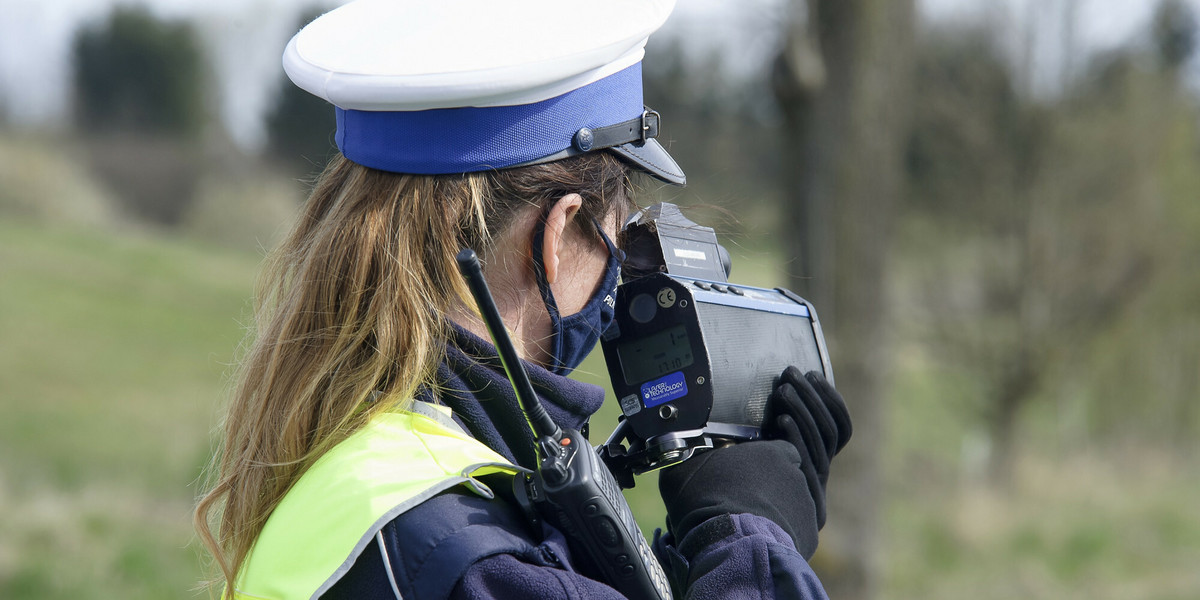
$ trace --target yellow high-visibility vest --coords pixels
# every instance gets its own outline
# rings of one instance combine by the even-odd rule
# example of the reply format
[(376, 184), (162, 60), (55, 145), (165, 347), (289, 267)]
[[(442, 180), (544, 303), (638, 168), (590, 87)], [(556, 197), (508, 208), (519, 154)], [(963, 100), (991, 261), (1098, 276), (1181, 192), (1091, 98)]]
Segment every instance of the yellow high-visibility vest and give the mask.
[(349, 570), (362, 551), (390, 520), (429, 498), (456, 485), (465, 484), (478, 494), (491, 498), (492, 492), (474, 477), (497, 473), (514, 474), (521, 470), (466, 433), (452, 421), (448, 408), (415, 401), (408, 410), (381, 414), (320, 458), (295, 484), (271, 514), (235, 581), (236, 600), (292, 600), (315, 599), (327, 591)]

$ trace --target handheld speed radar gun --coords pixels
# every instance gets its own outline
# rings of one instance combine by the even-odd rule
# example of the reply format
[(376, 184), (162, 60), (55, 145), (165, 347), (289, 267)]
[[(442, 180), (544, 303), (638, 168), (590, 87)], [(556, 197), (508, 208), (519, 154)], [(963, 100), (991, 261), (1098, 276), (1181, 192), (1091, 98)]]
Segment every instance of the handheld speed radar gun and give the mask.
[(816, 370), (833, 383), (833, 374), (824, 337), (813, 305), (788, 290), (758, 288), (728, 282), (731, 258), (717, 240), (714, 230), (689, 221), (674, 204), (659, 203), (634, 215), (622, 230), (627, 258), (622, 271), (622, 283), (618, 288), (615, 320), (601, 340), (612, 385), (622, 412), (621, 421), (600, 453), (622, 487), (633, 487), (633, 474), (661, 468), (687, 459), (697, 452), (717, 445), (759, 438), (764, 421), (767, 401), (785, 367), (796, 366), (805, 372)]

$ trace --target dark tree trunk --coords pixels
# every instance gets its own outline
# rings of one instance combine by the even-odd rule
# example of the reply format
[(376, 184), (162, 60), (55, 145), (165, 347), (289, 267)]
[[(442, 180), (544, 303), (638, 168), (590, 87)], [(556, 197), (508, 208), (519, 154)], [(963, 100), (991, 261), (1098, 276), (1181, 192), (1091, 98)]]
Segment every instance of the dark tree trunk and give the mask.
[[(791, 285), (814, 303), (831, 339), (837, 386), (847, 399), (855, 424), (854, 438), (835, 462), (829, 489), (829, 521), (815, 565), (832, 598), (843, 600), (867, 599), (875, 596), (879, 572), (877, 550), (877, 516), (881, 489), (879, 463), (883, 431), (884, 385), (888, 364), (885, 337), (888, 307), (885, 276), (893, 221), (902, 188), (903, 145), (907, 129), (913, 19), (913, 0), (812, 0), (825, 76), (821, 89), (797, 93), (804, 85), (787, 86), (787, 69), (777, 69), (776, 86), (786, 120), (784, 169), (788, 218), (784, 235), (796, 260)], [(790, 47), (797, 43), (794, 26)]]
[(1032, 350), (1027, 343), (1022, 343), (1016, 350), (1016, 354), (1013, 358), (1013, 366), (1001, 376), (988, 423), (992, 446), (988, 467), (988, 481), (996, 490), (1006, 490), (1012, 486), (1015, 468), (1017, 422), (1020, 411), (1030, 398), (1035, 387), (1038, 371), (1032, 363)]

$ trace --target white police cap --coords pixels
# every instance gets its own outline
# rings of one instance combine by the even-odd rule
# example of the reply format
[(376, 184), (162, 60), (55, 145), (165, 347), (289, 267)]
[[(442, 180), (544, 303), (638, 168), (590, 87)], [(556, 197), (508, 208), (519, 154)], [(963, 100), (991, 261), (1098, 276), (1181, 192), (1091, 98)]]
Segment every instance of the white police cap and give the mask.
[(534, 164), (607, 148), (667, 183), (684, 184), (684, 173), (657, 141), (659, 117), (642, 102), (641, 61), (648, 36), (666, 21), (675, 0), (356, 0), (319, 17), (291, 38), (283, 57), (285, 71), (297, 86), (336, 105), (338, 147), (348, 159), (372, 168), (403, 173), (434, 174), (461, 173)]

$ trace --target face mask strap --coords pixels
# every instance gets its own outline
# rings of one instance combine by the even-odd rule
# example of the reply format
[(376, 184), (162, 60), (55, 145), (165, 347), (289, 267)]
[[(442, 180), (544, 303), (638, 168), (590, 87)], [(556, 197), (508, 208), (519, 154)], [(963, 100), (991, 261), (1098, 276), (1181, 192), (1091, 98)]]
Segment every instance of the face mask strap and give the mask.
[(563, 341), (558, 333), (561, 329), (561, 316), (551, 289), (547, 279), (545, 265), (543, 260), (544, 248), (544, 239), (546, 223), (546, 215), (543, 215), (535, 228), (532, 241), (532, 256), (534, 264), (535, 278), (546, 309), (551, 319), (552, 333), (551, 340), (552, 346), (550, 354), (554, 363), (551, 367), (552, 372), (560, 369), (559, 358), (562, 354)]
[[(543, 215), (534, 231), (532, 241), (532, 256), (535, 267), (535, 278), (544, 301), (550, 311), (551, 319), (560, 318), (560, 314), (546, 277), (545, 265), (543, 260), (546, 219)], [(592, 223), (603, 242), (610, 252), (610, 257), (615, 257), (619, 263), (624, 263), (626, 256), (605, 233), (599, 221), (593, 218)]]
[(535, 278), (543, 300), (553, 321), (557, 321), (560, 317), (557, 305), (547, 279), (545, 265), (543, 260), (544, 248), (544, 239), (546, 223), (544, 215), (534, 230), (532, 241), (532, 256), (534, 263)]
[(617, 262), (623, 265), (627, 256), (624, 251), (616, 247), (615, 243), (610, 239), (604, 231), (599, 221), (593, 218), (592, 222), (601, 238), (609, 250), (610, 253), (610, 257), (616, 258)]
[[(535, 278), (544, 303), (551, 320), (552, 330), (552, 342), (551, 355), (553, 360), (552, 371), (557, 371), (566, 366), (561, 361), (563, 350), (562, 327), (562, 317), (551, 289), (546, 277), (545, 265), (543, 260), (546, 219), (546, 215), (543, 215), (534, 230), (532, 241), (532, 257), (534, 264)], [(609, 261), (616, 259), (618, 266), (624, 262), (625, 255), (612, 241), (606, 234), (598, 221), (593, 218), (592, 222), (610, 253)]]

